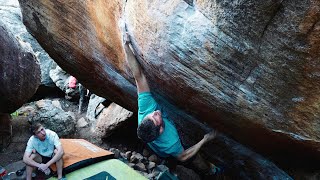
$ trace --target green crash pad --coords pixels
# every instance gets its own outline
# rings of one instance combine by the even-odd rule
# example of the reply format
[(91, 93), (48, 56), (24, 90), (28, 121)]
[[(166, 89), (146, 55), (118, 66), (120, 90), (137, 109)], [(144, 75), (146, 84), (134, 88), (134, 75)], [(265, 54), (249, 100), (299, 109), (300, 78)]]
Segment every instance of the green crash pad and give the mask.
[[(103, 179), (114, 180), (114, 179), (121, 180), (126, 180), (130, 179), (139, 180), (144, 180), (148, 179), (146, 178), (127, 165), (121, 161), (116, 159), (111, 159), (103, 161), (102, 161), (74, 171), (67, 174), (66, 173), (66, 178), (69, 180), (79, 180), (83, 179), (92, 180), (99, 180)], [(52, 177), (48, 180), (55, 180), (58, 178)]]

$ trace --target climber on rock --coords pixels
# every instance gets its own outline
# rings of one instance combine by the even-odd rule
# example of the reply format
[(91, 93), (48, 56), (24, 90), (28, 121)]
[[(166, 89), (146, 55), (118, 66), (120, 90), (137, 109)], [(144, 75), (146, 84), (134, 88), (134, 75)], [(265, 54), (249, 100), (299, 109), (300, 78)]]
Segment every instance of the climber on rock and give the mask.
[(200, 156), (198, 152), (203, 145), (216, 137), (217, 133), (213, 131), (203, 136), (203, 139), (193, 146), (185, 150), (182, 145), (176, 128), (166, 113), (154, 99), (151, 92), (145, 75), (138, 61), (129, 46), (130, 42), (129, 36), (127, 33), (124, 39), (124, 46), (126, 53), (126, 60), (133, 74), (137, 86), (138, 100), (138, 123), (137, 136), (143, 141), (158, 155), (162, 157), (171, 159), (171, 157), (185, 163), (190, 161), (195, 170), (201, 173), (211, 175), (221, 170), (218, 167), (206, 161)]

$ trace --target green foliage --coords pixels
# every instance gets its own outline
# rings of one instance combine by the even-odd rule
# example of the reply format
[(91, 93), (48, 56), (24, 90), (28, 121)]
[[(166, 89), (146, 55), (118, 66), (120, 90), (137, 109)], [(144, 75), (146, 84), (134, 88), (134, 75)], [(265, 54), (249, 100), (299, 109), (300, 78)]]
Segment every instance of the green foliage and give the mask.
[(14, 111), (16, 112), (11, 113), (11, 117), (18, 117), (19, 115), (18, 111)]

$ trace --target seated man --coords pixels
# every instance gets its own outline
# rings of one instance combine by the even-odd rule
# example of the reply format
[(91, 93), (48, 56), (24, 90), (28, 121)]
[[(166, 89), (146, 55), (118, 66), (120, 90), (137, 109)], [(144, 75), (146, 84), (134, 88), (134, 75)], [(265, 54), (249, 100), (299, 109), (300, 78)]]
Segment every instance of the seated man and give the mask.
[(198, 172), (202, 174), (212, 174), (217, 168), (212, 164), (203, 160), (199, 154), (197, 153), (203, 145), (207, 142), (211, 140), (216, 137), (216, 132), (214, 131), (205, 135), (203, 139), (199, 142), (193, 146), (185, 150), (182, 145), (177, 131), (174, 125), (163, 110), (155, 100), (151, 94), (147, 80), (142, 70), (140, 65), (135, 56), (131, 50), (129, 46), (129, 37), (127, 36), (125, 40), (125, 49), (127, 56), (127, 61), (130, 68), (132, 72), (136, 82), (138, 94), (138, 127), (137, 131), (138, 137), (148, 144), (151, 149), (158, 155), (161, 157), (173, 157), (182, 162), (186, 161), (192, 157), (192, 163)]
[(50, 174), (49, 166), (55, 162), (57, 169), (58, 179), (66, 179), (62, 177), (63, 161), (62, 157), (64, 153), (61, 143), (57, 134), (49, 129), (45, 129), (40, 123), (36, 123), (31, 125), (31, 130), (33, 134), (28, 141), (26, 149), (24, 155), (23, 160), (27, 167), (27, 180), (31, 180), (32, 176), (32, 172), (35, 167), (42, 171), (47, 175)]

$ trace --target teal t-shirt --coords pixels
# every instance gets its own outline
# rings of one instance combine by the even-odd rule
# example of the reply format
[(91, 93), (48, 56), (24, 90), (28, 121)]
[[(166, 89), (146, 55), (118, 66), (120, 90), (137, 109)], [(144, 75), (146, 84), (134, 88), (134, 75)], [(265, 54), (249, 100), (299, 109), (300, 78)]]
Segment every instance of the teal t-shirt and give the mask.
[(177, 131), (174, 125), (168, 118), (167, 114), (162, 109), (152, 96), (153, 95), (149, 92), (143, 92), (138, 94), (138, 126), (147, 114), (149, 114), (156, 110), (160, 110), (162, 114), (162, 118), (165, 125), (164, 130), (160, 136), (156, 139), (148, 144), (150, 148), (160, 156), (163, 157), (173, 156), (176, 157), (181, 154), (184, 150), (183, 146), (182, 145)]

